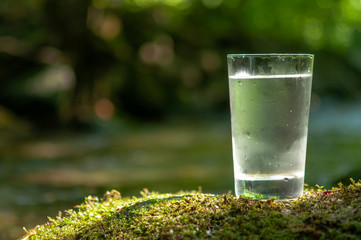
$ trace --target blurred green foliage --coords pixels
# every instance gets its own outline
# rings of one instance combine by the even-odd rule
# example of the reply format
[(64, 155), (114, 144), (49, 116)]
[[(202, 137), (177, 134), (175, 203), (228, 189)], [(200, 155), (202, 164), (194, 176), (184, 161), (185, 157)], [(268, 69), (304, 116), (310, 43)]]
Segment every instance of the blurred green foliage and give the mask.
[(86, 123), (95, 118), (108, 119), (115, 116), (158, 120), (170, 113), (185, 111), (195, 113), (206, 111), (228, 110), (228, 89), (225, 54), (232, 53), (306, 52), (316, 54), (313, 90), (320, 96), (331, 95), (345, 99), (359, 98), (361, 86), (361, 0), (335, 0), (295, 1), (239, 0), (23, 0), (1, 0), (0, 5), (0, 106), (3, 111), (8, 111), (42, 126), (75, 122)]

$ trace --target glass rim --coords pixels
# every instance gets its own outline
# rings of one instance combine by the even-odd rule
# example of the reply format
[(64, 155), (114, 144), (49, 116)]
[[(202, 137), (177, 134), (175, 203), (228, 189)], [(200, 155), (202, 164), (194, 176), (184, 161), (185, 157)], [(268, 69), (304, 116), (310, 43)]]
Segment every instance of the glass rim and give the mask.
[(304, 53), (255, 53), (253, 54), (241, 53), (239, 54), (227, 54), (227, 57), (284, 57), (314, 57), (314, 54)]

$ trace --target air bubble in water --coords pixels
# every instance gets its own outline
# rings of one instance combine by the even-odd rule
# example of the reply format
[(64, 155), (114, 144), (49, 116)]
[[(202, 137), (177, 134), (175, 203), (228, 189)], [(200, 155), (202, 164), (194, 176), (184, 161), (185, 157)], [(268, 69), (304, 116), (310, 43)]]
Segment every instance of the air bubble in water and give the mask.
[(284, 178), (284, 182), (288, 182), (290, 180), (288, 178)]

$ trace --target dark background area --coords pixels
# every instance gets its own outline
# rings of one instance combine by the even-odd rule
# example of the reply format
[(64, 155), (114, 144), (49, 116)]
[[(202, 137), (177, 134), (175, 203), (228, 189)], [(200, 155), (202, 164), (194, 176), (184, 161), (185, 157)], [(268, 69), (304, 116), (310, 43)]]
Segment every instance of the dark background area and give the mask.
[(29, 229), (47, 221), (46, 216), (55, 217), (57, 213), (78, 204), (89, 194), (100, 196), (108, 190), (117, 189), (125, 196), (136, 195), (145, 187), (159, 192), (197, 189), (201, 185), (204, 192), (225, 193), (233, 189), (233, 181), (226, 53), (313, 53), (315, 58), (306, 173), (306, 183), (323, 185), (329, 189), (340, 181), (347, 183), (349, 176), (359, 180), (361, 171), (361, 93), (361, 2), (357, 0), (276, 1), (256, 0), (56, 0), (0, 0), (0, 222), (0, 239), (15, 239), (23, 234), (22, 225)]

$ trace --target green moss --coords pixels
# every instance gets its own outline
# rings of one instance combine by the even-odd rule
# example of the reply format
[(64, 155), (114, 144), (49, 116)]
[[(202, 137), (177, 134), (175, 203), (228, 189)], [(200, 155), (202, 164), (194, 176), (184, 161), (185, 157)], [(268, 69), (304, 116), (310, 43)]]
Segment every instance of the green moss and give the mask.
[(338, 188), (330, 190), (325, 190), (320, 187), (314, 189), (308, 188), (304, 195), (296, 201), (260, 201), (228, 195), (217, 195), (203, 194), (199, 192), (184, 192), (176, 194), (158, 194), (144, 190), (141, 197), (123, 198), (117, 191), (107, 192), (101, 200), (95, 197), (89, 197), (75, 210), (66, 211), (66, 216), (59, 215), (56, 219), (49, 218), (49, 222), (44, 225), (38, 226), (28, 232), (22, 239), (361, 239), (361, 181), (347, 186), (340, 184)]

